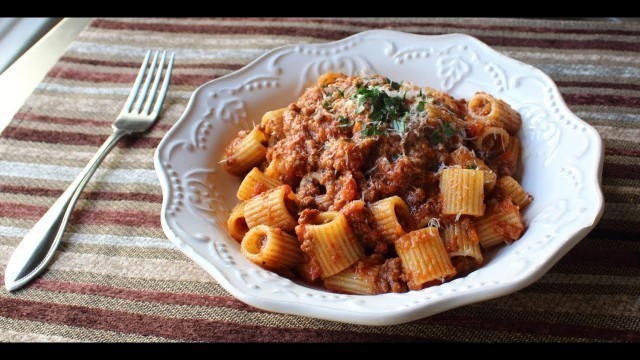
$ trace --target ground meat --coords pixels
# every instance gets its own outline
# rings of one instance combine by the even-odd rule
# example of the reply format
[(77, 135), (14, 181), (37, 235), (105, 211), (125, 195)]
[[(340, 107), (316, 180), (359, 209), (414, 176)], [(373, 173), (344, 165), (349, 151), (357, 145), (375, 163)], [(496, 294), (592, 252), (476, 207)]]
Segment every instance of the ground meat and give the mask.
[(479, 267), (478, 262), (474, 258), (466, 256), (456, 256), (451, 259), (452, 265), (456, 268), (456, 272), (457, 272), (456, 276), (460, 277), (465, 276), (471, 272)]
[[(294, 271), (306, 281), (317, 285), (322, 276), (318, 261), (314, 257), (314, 241), (304, 229), (316, 215), (325, 211), (338, 211), (344, 214), (351, 230), (364, 250), (365, 257), (351, 265), (368, 277), (375, 275), (376, 293), (408, 291), (407, 280), (393, 243), (386, 243), (381, 237), (370, 204), (397, 194), (409, 208), (410, 218), (400, 220), (406, 233), (433, 224), (447, 224), (455, 219), (441, 215), (440, 172), (446, 167), (453, 167), (483, 170), (485, 180), (485, 199), (495, 197), (491, 190), (498, 175), (511, 175), (515, 170), (516, 155), (505, 153), (488, 158), (476, 150), (471, 139), (480, 134), (485, 123), (474, 120), (468, 112), (467, 102), (431, 88), (421, 88), (411, 83), (395, 83), (380, 75), (344, 76), (325, 76), (322, 83), (308, 88), (294, 103), (265, 117), (257, 128), (265, 133), (268, 140), (266, 158), (259, 167), (265, 174), (290, 186), (296, 196), (296, 207), (299, 212), (299, 224), (295, 230), (306, 258)], [(455, 257), (452, 262), (460, 275), (477, 267), (473, 258)], [(517, 239), (524, 228), (505, 223), (504, 237)], [(496, 212), (513, 212), (514, 205), (503, 200), (491, 209)], [(228, 158), (247, 132), (242, 132), (224, 151)], [(424, 285), (428, 286), (442, 282), (437, 279)]]
[(304, 261), (307, 265), (303, 267), (299, 267), (298, 270), (305, 272), (304, 278), (312, 281), (321, 278), (322, 272), (318, 260), (313, 256), (314, 252), (314, 243), (313, 239), (307, 231), (305, 225), (310, 223), (311, 221), (320, 211), (313, 209), (306, 209), (301, 212), (298, 222), (301, 224), (296, 226), (295, 231), (298, 238), (301, 243), (301, 249), (304, 253)]
[(298, 198), (300, 207), (307, 209), (312, 208), (318, 208), (318, 205), (316, 201), (316, 197), (322, 195), (326, 194), (326, 188), (320, 183), (319, 178), (320, 175), (316, 172), (314, 172), (305, 175), (301, 180), (299, 187), (296, 194), (297, 198)]
[(362, 243), (367, 251), (376, 254), (386, 254), (388, 250), (388, 245), (381, 237), (376, 227), (375, 219), (371, 211), (362, 200), (358, 200), (349, 203), (342, 208), (341, 211), (346, 217), (352, 230), (356, 236)]
[(520, 217), (520, 221), (516, 224), (512, 224), (505, 221), (498, 221), (494, 226), (496, 232), (497, 232), (506, 238), (513, 240), (520, 238), (521, 234), (524, 230), (522, 215), (519, 213), (518, 208), (513, 202), (510, 197), (504, 199), (491, 208), (487, 210), (488, 213), (495, 214), (509, 214), (516, 213)]
[(508, 151), (506, 151), (499, 155), (496, 162), (497, 163), (498, 173), (499, 176), (509, 176), (513, 177), (515, 172), (517, 168), (517, 157), (514, 157), (512, 153)]
[(396, 257), (396, 258), (387, 259), (381, 267), (376, 283), (377, 291), (379, 293), (397, 292), (399, 293), (408, 291), (405, 276), (402, 269), (402, 264), (400, 259)]

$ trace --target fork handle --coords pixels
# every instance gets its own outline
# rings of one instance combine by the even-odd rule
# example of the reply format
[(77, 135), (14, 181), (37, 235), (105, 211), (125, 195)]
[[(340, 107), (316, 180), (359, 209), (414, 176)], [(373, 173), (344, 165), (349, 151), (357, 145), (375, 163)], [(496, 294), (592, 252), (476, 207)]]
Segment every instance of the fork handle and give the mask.
[(10, 291), (19, 289), (43, 271), (54, 256), (56, 250), (60, 243), (72, 211), (82, 191), (95, 171), (109, 152), (128, 132), (115, 128), (112, 133), (85, 167), (64, 192), (44, 215), (25, 236), (16, 248), (7, 265), (5, 272), (5, 287)]

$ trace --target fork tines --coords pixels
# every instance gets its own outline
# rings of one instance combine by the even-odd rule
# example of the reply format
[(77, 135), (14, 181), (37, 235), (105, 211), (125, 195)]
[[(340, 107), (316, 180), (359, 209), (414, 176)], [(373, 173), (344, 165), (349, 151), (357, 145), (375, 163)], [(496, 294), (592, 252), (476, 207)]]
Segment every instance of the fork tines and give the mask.
[[(169, 85), (171, 72), (173, 65), (175, 53), (171, 53), (168, 64), (165, 69), (166, 51), (160, 52), (156, 50), (152, 58), (150, 49), (146, 55), (137, 77), (122, 112), (151, 116), (155, 117), (159, 112), (163, 102)], [(164, 72), (164, 78), (160, 92), (156, 94), (162, 77)], [(151, 64), (148, 63), (151, 58)], [(142, 90), (139, 89), (142, 84)], [(135, 106), (132, 106), (135, 100)], [(149, 93), (150, 84), (151, 88)]]

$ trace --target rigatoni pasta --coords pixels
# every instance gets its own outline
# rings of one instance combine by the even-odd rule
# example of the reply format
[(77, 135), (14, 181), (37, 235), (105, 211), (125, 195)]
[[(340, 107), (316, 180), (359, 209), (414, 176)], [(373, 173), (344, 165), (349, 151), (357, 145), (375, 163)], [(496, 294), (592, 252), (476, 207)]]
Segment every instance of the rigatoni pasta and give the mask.
[(246, 233), (241, 243), (241, 251), (244, 256), (254, 263), (268, 269), (275, 270), (284, 270), (291, 269), (301, 261), (302, 255), (297, 238), (277, 228), (270, 227), (265, 225), (258, 225)]
[(323, 284), (329, 290), (341, 293), (365, 295), (371, 295), (377, 293), (376, 280), (380, 271), (380, 266), (372, 266), (364, 267), (360, 269), (354, 265), (336, 274), (324, 279)]
[(484, 172), (480, 170), (465, 169), (459, 168), (448, 168), (441, 171), (440, 185), (440, 189), (442, 196), (442, 215), (467, 215), (480, 216), (484, 214)]
[(243, 177), (237, 193), (238, 203), (231, 211), (228, 222), (229, 235), (241, 242), (241, 251), (248, 260), (263, 267), (334, 292), (363, 295), (420, 290), (472, 272), (485, 263), (487, 249), (519, 239), (526, 228), (522, 211), (533, 199), (515, 178), (521, 151), (517, 133), (522, 126), (522, 118), (509, 104), (484, 92), (475, 93), (468, 102), (432, 88), (417, 86), (410, 82), (397, 82), (380, 75), (349, 76), (333, 72), (324, 74), (294, 102), (266, 113), (254, 129), (242, 132), (227, 146), (222, 167), (231, 173)]
[(276, 134), (282, 132), (283, 120), (283, 115), (287, 108), (282, 108), (275, 110), (266, 112), (263, 116), (261, 120), (261, 127), (264, 128), (264, 133), (268, 138), (272, 134)]
[(524, 222), (517, 206), (513, 204), (511, 199), (507, 198), (493, 206), (486, 215), (476, 220), (475, 224), (481, 246), (485, 249), (489, 249), (501, 243), (509, 243), (519, 238), (524, 228)]
[(465, 169), (475, 169), (482, 170), (484, 174), (484, 192), (488, 193), (492, 191), (495, 185), (497, 179), (497, 175), (484, 161), (477, 157), (474, 152), (470, 151), (467, 147), (462, 146), (451, 153), (452, 164), (457, 165)]
[(237, 198), (240, 200), (245, 201), (250, 199), (257, 195), (283, 184), (279, 181), (267, 176), (255, 166), (243, 179), (237, 192)]
[(467, 273), (481, 266), (483, 262), (483, 257), (479, 242), (479, 237), (470, 219), (466, 218), (462, 220), (444, 225), (443, 236), (444, 246), (452, 262), (458, 273)]
[(298, 226), (297, 232), (299, 237), (303, 239), (303, 244), (302, 249), (312, 261), (316, 262), (320, 268), (320, 277), (325, 278), (334, 275), (352, 265), (365, 256), (362, 247), (355, 236), (349, 225), (344, 214), (333, 211), (329, 211), (318, 214), (312, 218), (310, 218), (308, 223), (304, 223)]
[(328, 72), (319, 77), (316, 83), (320, 86), (326, 86), (333, 83), (339, 78), (345, 77), (345, 75), (340, 73)]
[(505, 129), (499, 127), (489, 126), (485, 126), (473, 141), (477, 148), (488, 155), (492, 155), (504, 152), (509, 142), (509, 135)]
[(408, 280), (406, 281), (410, 290), (418, 290), (433, 282), (437, 282), (441, 283), (454, 276), (456, 272), (444, 247), (442, 240), (436, 227), (427, 227), (422, 229), (413, 231), (405, 235), (396, 241), (395, 245), (396, 251), (402, 261), (403, 268)]
[(510, 176), (504, 176), (497, 180), (496, 187), (497, 192), (498, 190), (498, 196), (502, 198), (509, 198), (521, 209), (527, 206), (532, 200), (532, 196), (525, 191), (522, 187), (515, 179)]
[(406, 234), (407, 222), (410, 216), (410, 213), (408, 208), (404, 201), (398, 196), (393, 196), (378, 201), (370, 205), (370, 207), (373, 214), (381, 237), (388, 242), (392, 243), (401, 236)]
[(513, 176), (517, 170), (520, 153), (520, 141), (516, 137), (512, 136), (509, 141), (507, 146), (503, 153), (498, 156), (497, 163), (498, 171), (501, 176)]
[(245, 203), (240, 201), (231, 211), (227, 223), (228, 231), (231, 236), (238, 241), (241, 241), (244, 236), (249, 230), (245, 217), (244, 209)]
[(505, 102), (503, 100), (497, 99), (491, 95), (483, 92), (478, 92), (469, 100), (468, 107), (470, 115), (476, 119), (480, 120), (488, 126), (492, 126), (504, 128), (510, 135), (514, 135), (521, 127), (521, 115)]
[(293, 231), (297, 223), (295, 216), (297, 216), (296, 203), (296, 198), (291, 189), (288, 185), (282, 185), (254, 197), (246, 202), (244, 208), (244, 213), (245, 221), (250, 229), (258, 225), (267, 225), (280, 228), (287, 231)]
[(243, 137), (235, 139), (225, 150), (225, 157), (222, 161), (226, 170), (235, 175), (244, 175), (248, 170), (257, 165), (264, 160), (267, 150), (266, 146), (267, 140), (265, 135), (259, 128), (255, 128)]

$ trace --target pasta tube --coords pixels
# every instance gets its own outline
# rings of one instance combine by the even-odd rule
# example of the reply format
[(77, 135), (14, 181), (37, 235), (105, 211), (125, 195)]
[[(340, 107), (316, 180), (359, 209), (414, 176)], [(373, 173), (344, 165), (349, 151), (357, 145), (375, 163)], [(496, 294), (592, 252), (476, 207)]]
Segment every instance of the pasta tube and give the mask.
[(298, 234), (302, 234), (303, 242), (302, 248), (311, 259), (317, 261), (321, 271), (321, 276), (323, 279), (338, 273), (357, 262), (357, 261), (365, 256), (361, 245), (356, 238), (350, 227), (344, 214), (333, 211), (328, 211), (318, 214), (311, 219), (308, 224), (302, 224), (299, 229)]
[(442, 169), (440, 181), (440, 189), (442, 197), (442, 215), (466, 215), (479, 216), (483, 215), (485, 206), (483, 202), (484, 196), (484, 173), (480, 170), (476, 170), (456, 168)]
[(289, 108), (286, 107), (275, 110), (266, 112), (263, 116), (261, 120), (261, 125), (263, 125), (265, 130), (264, 131), (265, 135), (270, 138), (273, 134), (277, 134), (282, 133), (283, 119), (284, 112)]
[(387, 243), (391, 244), (402, 235), (406, 234), (407, 224), (410, 218), (410, 213), (408, 208), (404, 201), (398, 196), (393, 196), (378, 201), (372, 204), (370, 208), (375, 218), (377, 227), (382, 237)]
[(491, 170), (482, 159), (477, 158), (474, 153), (465, 147), (461, 146), (450, 154), (454, 165), (458, 165), (466, 169), (475, 169), (482, 170), (484, 174), (484, 192), (487, 193), (491, 192), (495, 185), (497, 177), (496, 173)]
[(510, 135), (514, 135), (520, 128), (522, 123), (520, 114), (504, 101), (497, 99), (491, 95), (483, 92), (477, 92), (470, 100), (468, 104), (468, 111), (474, 118), (482, 120), (486, 125), (504, 128)]
[(532, 200), (532, 196), (526, 192), (516, 180), (510, 176), (504, 176), (497, 180), (496, 188), (501, 198), (511, 198), (516, 205), (521, 209), (527, 206)]
[(249, 228), (246, 222), (244, 211), (245, 204), (244, 202), (240, 202), (232, 209), (227, 223), (229, 234), (235, 239), (240, 242), (246, 233), (248, 232)]
[(510, 199), (505, 199), (496, 205), (484, 216), (476, 220), (475, 224), (479, 239), (480, 244), (483, 249), (488, 249), (502, 243), (509, 243), (520, 238), (524, 228), (524, 222), (517, 206), (513, 204)]
[(296, 198), (291, 189), (288, 185), (282, 185), (254, 197), (247, 201), (244, 208), (246, 221), (249, 228), (252, 228), (258, 225), (267, 225), (280, 228), (286, 231), (293, 231), (297, 223), (296, 217), (297, 211)]
[(324, 279), (324, 286), (329, 290), (341, 293), (367, 295), (376, 294), (376, 278), (380, 270), (380, 266), (372, 266), (360, 269), (355, 265)]
[(267, 141), (265, 134), (256, 127), (244, 137), (235, 139), (225, 150), (225, 158), (222, 164), (228, 172), (238, 176), (242, 175), (265, 159), (267, 150), (265, 146)]
[(258, 168), (254, 167), (245, 177), (241, 183), (237, 193), (238, 199), (246, 201), (266, 191), (279, 186), (283, 184), (279, 181), (269, 177), (262, 173)]
[(270, 270), (280, 270), (291, 269), (303, 260), (303, 255), (300, 249), (300, 244), (298, 240), (295, 236), (288, 234), (280, 229), (271, 227), (264, 225), (259, 225), (248, 231), (241, 243), (241, 253), (252, 262), (260, 266)]
[(511, 136), (508, 144), (504, 152), (498, 156), (498, 166), (500, 175), (502, 176), (506, 175), (511, 176), (516, 172), (518, 164), (520, 153), (520, 142), (515, 136)]
[(463, 219), (463, 220), (446, 225), (444, 227), (443, 235), (444, 245), (451, 260), (458, 273), (467, 273), (481, 266), (483, 262), (483, 258), (479, 243), (479, 239), (476, 231), (473, 226), (470, 219)]
[(334, 83), (337, 79), (346, 77), (346, 75), (341, 73), (327, 72), (319, 77), (317, 81), (317, 84), (321, 86), (325, 86)]
[(409, 289), (414, 290), (419, 290), (427, 286), (442, 282), (456, 275), (456, 271), (452, 264), (436, 227), (427, 227), (422, 229), (413, 231), (399, 238), (395, 243), (396, 251), (401, 259), (404, 272), (407, 276)]
[(505, 129), (499, 127), (487, 126), (482, 129), (482, 130), (478, 136), (474, 139), (474, 143), (478, 150), (490, 155), (494, 155), (505, 151), (509, 140), (509, 135)]

